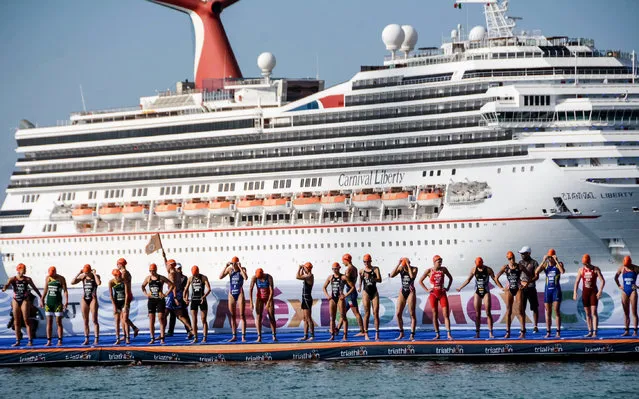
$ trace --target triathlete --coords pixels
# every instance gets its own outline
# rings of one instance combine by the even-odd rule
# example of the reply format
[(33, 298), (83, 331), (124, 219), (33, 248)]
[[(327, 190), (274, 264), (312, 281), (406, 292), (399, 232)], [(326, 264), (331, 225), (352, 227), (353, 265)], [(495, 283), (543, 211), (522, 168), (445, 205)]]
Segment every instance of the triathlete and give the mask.
[[(605, 284), (605, 280), (601, 272), (600, 268), (591, 264), (591, 259), (589, 254), (583, 254), (582, 261), (583, 266), (578, 271), (574, 287), (573, 300), (577, 301), (577, 291), (580, 280), (583, 282), (582, 291), (582, 301), (586, 317), (586, 321), (588, 329), (588, 333), (585, 337), (597, 337), (598, 327), (598, 301), (602, 295)], [(597, 283), (598, 278), (601, 280), (601, 286), (598, 290)]]
[[(62, 320), (64, 316), (64, 312), (68, 305), (68, 293), (66, 279), (62, 276), (58, 274), (55, 267), (51, 266), (48, 270), (48, 275), (45, 281), (45, 286), (42, 298), (42, 305), (45, 309), (45, 313), (47, 320), (46, 328), (47, 342), (45, 346), (51, 346), (53, 317), (56, 318), (58, 341), (56, 346), (62, 346), (63, 333)], [(64, 303), (62, 298), (64, 293)]]
[[(354, 336), (363, 336), (364, 334), (363, 320), (359, 310), (357, 290), (353, 290), (351, 294), (346, 296), (345, 300), (346, 312), (351, 309), (357, 321), (360, 331)], [(346, 267), (344, 274), (354, 285), (357, 283), (358, 274), (358, 270), (352, 263), (352, 256), (348, 253), (343, 255), (342, 260), (343, 265)], [(337, 330), (339, 331), (342, 327), (343, 322), (340, 321)]]
[[(348, 338), (348, 321), (346, 317), (346, 297), (355, 291), (355, 285), (344, 274), (340, 273), (340, 264), (336, 262), (332, 264), (332, 273), (327, 279), (323, 287), (323, 291), (327, 299), (329, 299), (330, 327), (330, 341), (334, 340), (338, 330), (335, 325), (336, 319), (336, 315), (338, 308), (340, 313), (340, 323), (345, 326), (343, 338), (345, 342)], [(344, 290), (345, 286), (349, 286), (349, 290), (345, 295)], [(330, 285), (331, 288), (330, 295), (327, 289)]]
[(532, 279), (525, 267), (515, 261), (515, 256), (512, 251), (508, 251), (506, 255), (508, 263), (502, 267), (495, 277), (499, 279), (502, 274), (506, 274), (508, 283), (504, 290), (506, 297), (506, 322), (507, 328), (504, 338), (510, 338), (513, 310), (514, 306), (516, 310), (516, 315), (520, 322), (520, 332), (519, 339), (525, 338), (526, 331), (525, 322), (525, 317), (523, 303), (523, 295), (522, 276), (527, 276), (528, 280)]
[(401, 279), (401, 287), (397, 302), (396, 315), (399, 331), (399, 335), (396, 340), (404, 339), (403, 316), (404, 309), (407, 303), (408, 305), (408, 309), (411, 320), (411, 331), (409, 339), (413, 342), (415, 338), (416, 320), (416, 295), (414, 283), (418, 273), (418, 268), (410, 265), (410, 260), (407, 258), (401, 258), (393, 272), (389, 276), (391, 279), (399, 274)]
[(126, 305), (131, 294), (129, 289), (123, 279), (122, 274), (119, 269), (114, 269), (112, 272), (113, 279), (109, 281), (109, 292), (111, 301), (113, 305), (113, 311), (115, 324), (116, 338), (115, 345), (119, 345), (121, 343), (120, 336), (120, 329), (122, 329), (126, 344), (130, 344), (130, 333), (127, 327), (128, 311), (129, 309)]
[(219, 278), (223, 280), (226, 276), (230, 276), (230, 282), (228, 298), (228, 306), (231, 316), (231, 321), (232, 337), (228, 342), (233, 342), (237, 340), (236, 336), (238, 327), (237, 316), (237, 311), (239, 306), (239, 314), (242, 325), (241, 332), (242, 336), (241, 341), (246, 343), (246, 328), (245, 305), (245, 297), (243, 289), (243, 282), (249, 279), (245, 268), (241, 264), (238, 257), (234, 256), (231, 261), (227, 263)]
[[(432, 311), (433, 324), (435, 331), (435, 340), (440, 338), (438, 314), (438, 306), (440, 306), (443, 314), (447, 331), (447, 338), (452, 341), (452, 336), (450, 326), (450, 322), (448, 302), (446, 293), (452, 284), (453, 279), (447, 268), (442, 266), (443, 259), (438, 255), (433, 256), (433, 267), (426, 270), (421, 278), (419, 282), (426, 292), (430, 292), (429, 301)], [(427, 288), (423, 281), (430, 276), (431, 289)], [(448, 285), (444, 288), (444, 277), (448, 277)]]
[(483, 258), (477, 257), (475, 260), (475, 265), (471, 270), (469, 277), (464, 282), (457, 290), (459, 292), (474, 278), (476, 283), (475, 286), (474, 300), (475, 318), (476, 333), (475, 338), (479, 338), (480, 334), (481, 316), (482, 301), (484, 303), (489, 331), (489, 338), (494, 338), (493, 331), (493, 323), (491, 311), (491, 297), (489, 285), (489, 281), (491, 278), (500, 289), (504, 289), (498, 279), (496, 278), (492, 269), (484, 264)]
[(312, 272), (313, 265), (309, 262), (307, 262), (303, 265), (299, 265), (295, 279), (302, 280), (302, 289), (301, 308), (303, 313), (304, 327), (304, 336), (299, 340), (304, 341), (310, 341), (314, 340), (314, 322), (312, 318), (312, 306), (313, 304), (312, 291), (314, 283), (314, 276)]
[(560, 307), (562, 299), (562, 293), (560, 283), (561, 274), (566, 273), (563, 264), (559, 260), (554, 249), (550, 249), (542, 261), (541, 265), (536, 268), (533, 282), (539, 278), (539, 275), (543, 270), (546, 275), (545, 292), (544, 297), (546, 324), (546, 328), (547, 332), (544, 338), (549, 338), (551, 334), (552, 318), (553, 309), (556, 317), (556, 336), (558, 339), (561, 335), (561, 318)]
[[(622, 264), (615, 275), (615, 281), (619, 289), (622, 291), (621, 296), (621, 301), (625, 319), (625, 331), (622, 336), (629, 336), (630, 316), (631, 312), (634, 320), (634, 330), (632, 336), (637, 336), (638, 332), (637, 296), (637, 287), (636, 282), (639, 271), (639, 266), (633, 264), (630, 256), (625, 256)], [(622, 276), (622, 283), (619, 282), (619, 276)]]
[(368, 330), (371, 310), (371, 305), (372, 303), (375, 331), (375, 340), (379, 340), (379, 294), (376, 284), (382, 282), (380, 270), (378, 266), (372, 266), (372, 258), (370, 254), (365, 254), (363, 258), (364, 268), (359, 271), (359, 285), (358, 292), (362, 292), (362, 287), (363, 289), (362, 301), (365, 310), (364, 321), (364, 334), (365, 340), (369, 340)]
[[(272, 334), (273, 343), (277, 341), (276, 332), (276, 326), (274, 306), (273, 296), (274, 294), (274, 285), (272, 276), (264, 272), (262, 268), (258, 268), (255, 273), (255, 275), (252, 279), (250, 285), (250, 295), (251, 309), (255, 309), (256, 319), (256, 325), (258, 337), (256, 342), (261, 342), (262, 338), (262, 328), (263, 312), (265, 307), (268, 315)], [(253, 302), (253, 290), (256, 285), (257, 287), (255, 302)]]
[(528, 246), (523, 246), (519, 252), (521, 257), (519, 265), (523, 266), (527, 273), (521, 276), (522, 284), (523, 288), (522, 293), (522, 311), (525, 315), (526, 304), (528, 303), (533, 315), (533, 332), (537, 334), (538, 330), (539, 302), (536, 286), (535, 271), (539, 266), (538, 262), (535, 259), (531, 258), (531, 248)]
[(133, 329), (133, 337), (136, 338), (139, 332), (139, 328), (130, 320), (130, 307), (132, 302), (134, 298), (133, 297), (131, 284), (132, 278), (130, 272), (128, 272), (126, 268), (127, 262), (125, 258), (120, 258), (117, 262), (117, 267), (120, 271), (122, 275), (122, 278), (130, 294), (125, 305), (127, 309), (127, 317), (126, 324), (122, 327), (128, 329), (130, 328)]
[(191, 331), (191, 322), (186, 309), (183, 297), (184, 288), (182, 282), (183, 280), (183, 276), (181, 272), (181, 264), (179, 271), (177, 262), (173, 259), (171, 259), (166, 262), (166, 266), (168, 275), (167, 277), (173, 284), (174, 288), (168, 292), (165, 301), (165, 317), (168, 322), (168, 330), (166, 334), (169, 337), (173, 336), (176, 319), (182, 323), (187, 333), (187, 339), (193, 339), (193, 335)]
[(200, 313), (203, 329), (203, 337), (202, 342), (206, 344), (208, 336), (208, 325), (207, 316), (208, 308), (207, 297), (210, 293), (211, 289), (208, 277), (200, 273), (199, 267), (195, 265), (191, 268), (192, 276), (188, 278), (183, 294), (186, 303), (190, 304), (191, 320), (192, 324), (191, 329), (194, 335), (193, 343), (198, 343), (198, 309)]
[[(145, 279), (142, 285), (142, 292), (148, 299), (147, 307), (148, 307), (150, 334), (151, 339), (148, 344), (155, 344), (155, 325), (156, 315), (158, 315), (160, 326), (160, 343), (165, 344), (165, 327), (166, 323), (165, 310), (165, 297), (168, 295), (164, 293), (163, 288), (164, 284), (167, 284), (169, 292), (174, 289), (173, 283), (164, 276), (157, 274), (157, 265), (153, 263), (149, 267), (150, 274)], [(145, 289), (149, 286), (149, 292)]]
[(30, 286), (37, 294), (42, 301), (42, 296), (30, 277), (25, 276), (26, 267), (22, 262), (16, 266), (16, 276), (10, 278), (6, 284), (2, 288), (3, 293), (11, 286), (13, 290), (12, 309), (14, 317), (14, 327), (16, 335), (16, 343), (11, 346), (19, 346), (21, 339), (21, 327), (22, 323), (26, 327), (28, 339), (27, 346), (32, 346), (32, 338), (35, 334), (32, 330), (32, 326), (29, 320), (32, 304), (32, 297), (30, 293)]
[(82, 269), (74, 278), (71, 282), (72, 285), (82, 282), (83, 288), (83, 296), (80, 302), (84, 325), (84, 335), (85, 339), (82, 345), (89, 345), (89, 321), (90, 315), (94, 326), (94, 341), (93, 345), (98, 345), (99, 341), (98, 305), (97, 288), (101, 283), (100, 277), (96, 272), (89, 264), (85, 264)]

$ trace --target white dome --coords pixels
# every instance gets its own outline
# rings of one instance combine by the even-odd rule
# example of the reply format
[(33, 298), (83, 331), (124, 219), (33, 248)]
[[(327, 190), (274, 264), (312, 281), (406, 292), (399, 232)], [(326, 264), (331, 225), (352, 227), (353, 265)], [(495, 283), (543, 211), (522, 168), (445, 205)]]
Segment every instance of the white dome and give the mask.
[(476, 27), (472, 28), (469, 34), (469, 40), (472, 41), (480, 41), (484, 39), (486, 35), (486, 29), (482, 26), (474, 26)]
[(409, 52), (413, 50), (417, 44), (418, 38), (418, 34), (414, 27), (408, 25), (404, 25), (401, 27), (404, 33), (404, 40), (401, 46), (401, 50), (405, 52)]
[(263, 71), (261, 72), (271, 72), (274, 68), (276, 65), (276, 59), (274, 55), (272, 53), (268, 52), (263, 52), (265, 53), (260, 54), (257, 59), (257, 63), (258, 67)]
[(397, 24), (392, 24), (385, 27), (382, 33), (382, 39), (385, 45), (387, 50), (394, 51), (399, 49), (404, 41), (405, 36), (401, 26)]
[(458, 31), (455, 29), (453, 29), (450, 34), (451, 39), (457, 39), (458, 35)]

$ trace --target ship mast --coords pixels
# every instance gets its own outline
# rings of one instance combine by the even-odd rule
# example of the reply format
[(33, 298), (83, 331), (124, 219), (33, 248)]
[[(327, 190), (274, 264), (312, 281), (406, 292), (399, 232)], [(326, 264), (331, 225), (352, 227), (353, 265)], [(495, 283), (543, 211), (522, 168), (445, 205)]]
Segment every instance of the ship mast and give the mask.
[(461, 4), (484, 4), (484, 11), (486, 20), (487, 32), (489, 38), (495, 38), (514, 37), (514, 32), (513, 31), (516, 25), (515, 20), (507, 16), (506, 14), (508, 10), (509, 0), (455, 0), (455, 8), (461, 8)]

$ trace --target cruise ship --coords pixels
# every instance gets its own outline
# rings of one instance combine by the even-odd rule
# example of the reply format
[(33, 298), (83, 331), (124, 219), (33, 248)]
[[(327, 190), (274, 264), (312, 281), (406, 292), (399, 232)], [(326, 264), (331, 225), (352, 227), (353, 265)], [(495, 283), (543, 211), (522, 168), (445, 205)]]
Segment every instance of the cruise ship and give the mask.
[(386, 275), (405, 256), (421, 267), (430, 266), (433, 255), (439, 254), (455, 276), (466, 275), (478, 255), (494, 266), (505, 264), (505, 252), (529, 245), (538, 260), (552, 246), (573, 273), (585, 251), (606, 273), (616, 269), (624, 255), (639, 255), (639, 91), (634, 54), (597, 49), (593, 40), (516, 31), (516, 19), (508, 17), (508, 0), (459, 0), (454, 6), (485, 10), (486, 25), (467, 29), (457, 26), (440, 47), (418, 49), (416, 28), (392, 24), (383, 29), (382, 40), (389, 54), (377, 65), (364, 67), (346, 82), (327, 88), (320, 79), (277, 78), (272, 74), (277, 62), (270, 52), (258, 56), (259, 77), (243, 78), (221, 23), (220, 13), (238, 0), (150, 0), (191, 15), (195, 34), (195, 82), (178, 82), (175, 90), (141, 98), (137, 108), (72, 113), (66, 126), (38, 127), (24, 119), (15, 135), (18, 157), (0, 212), (0, 250), (6, 275), (12, 276), (18, 263), (26, 263), (35, 282), (43, 282), (49, 265), (56, 265), (60, 274), (72, 277), (87, 262), (107, 276), (118, 258), (127, 258), (135, 285), (145, 278), (148, 263), (161, 261), (161, 255), (144, 253), (151, 235), (159, 233), (167, 256), (216, 277), (230, 257), (238, 256), (251, 273), (261, 266), (279, 282), (293, 282), (298, 263), (312, 262), (318, 275), (330, 274), (330, 264), (350, 252), (358, 266), (367, 252)]

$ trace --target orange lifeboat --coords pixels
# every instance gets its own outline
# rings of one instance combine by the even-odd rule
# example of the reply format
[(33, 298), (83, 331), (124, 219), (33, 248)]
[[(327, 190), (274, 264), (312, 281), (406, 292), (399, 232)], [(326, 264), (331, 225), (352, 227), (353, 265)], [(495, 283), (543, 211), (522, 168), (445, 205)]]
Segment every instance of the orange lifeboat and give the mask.
[(357, 208), (366, 209), (375, 209), (381, 207), (381, 196), (376, 193), (371, 193), (367, 194), (363, 193), (359, 193), (352, 196), (352, 201), (353, 205)]
[(299, 196), (293, 200), (293, 205), (296, 210), (304, 212), (318, 212), (321, 207), (321, 197), (317, 196), (313, 196), (308, 194), (304, 194)]
[(149, 214), (149, 210), (147, 206), (138, 204), (130, 204), (123, 207), (122, 211), (122, 215), (125, 219), (132, 220), (142, 220), (147, 218)]
[(402, 192), (391, 192), (383, 193), (381, 198), (383, 203), (386, 207), (393, 208), (408, 207), (410, 204), (410, 192), (400, 191)]
[(101, 207), (98, 212), (100, 218), (106, 221), (111, 221), (120, 220), (122, 216), (122, 207), (118, 206), (114, 204), (108, 204), (108, 205)]
[(321, 197), (321, 204), (324, 209), (329, 211), (340, 210), (348, 210), (349, 204), (348, 197), (345, 195), (332, 195), (328, 194)]
[(200, 202), (199, 200), (190, 201), (183, 205), (183, 212), (186, 216), (197, 217), (207, 216), (209, 212), (208, 208), (208, 204), (204, 202)]
[(233, 215), (234, 211), (234, 206), (231, 201), (226, 200), (222, 199), (221, 200), (217, 200), (209, 202), (208, 206), (208, 210), (211, 216), (226, 216)]
[(264, 201), (261, 199), (243, 199), (238, 202), (236, 206), (238, 211), (243, 214), (261, 214), (264, 209), (263, 205)]
[(418, 205), (426, 207), (428, 206), (437, 207), (441, 206), (442, 201), (442, 197), (441, 193), (437, 192), (422, 192), (417, 196), (417, 201)]
[(177, 218), (181, 212), (181, 209), (178, 204), (172, 203), (163, 203), (155, 206), (154, 211), (157, 216), (161, 218)]
[(264, 210), (269, 214), (282, 213), (288, 213), (290, 210), (290, 203), (288, 198), (280, 198), (272, 197), (263, 201)]
[(77, 222), (89, 222), (94, 220), (97, 218), (97, 214), (94, 208), (90, 208), (85, 206), (80, 207), (72, 210), (72, 219)]

